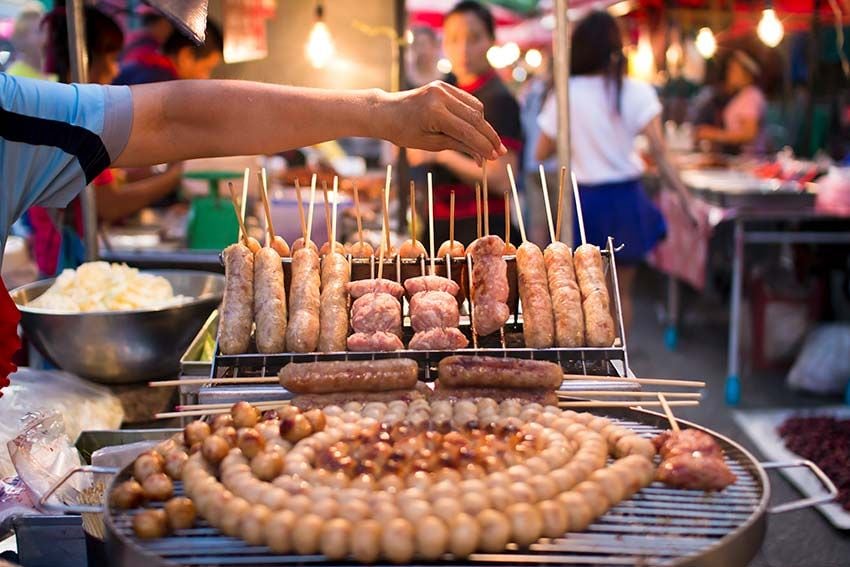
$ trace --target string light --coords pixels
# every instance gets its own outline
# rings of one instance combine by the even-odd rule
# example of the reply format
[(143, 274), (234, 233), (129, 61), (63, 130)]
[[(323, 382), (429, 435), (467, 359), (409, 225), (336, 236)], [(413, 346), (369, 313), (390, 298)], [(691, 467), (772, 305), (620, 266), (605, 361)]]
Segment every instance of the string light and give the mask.
[(437, 61), (436, 67), (439, 72), (443, 74), (449, 74), (452, 70), (452, 65), (450, 61), (446, 58), (441, 58)]
[(632, 73), (638, 78), (645, 81), (652, 81), (655, 74), (655, 63), (653, 51), (649, 38), (647, 34), (641, 34), (638, 43), (637, 48), (633, 53), (631, 60)]
[(495, 45), (489, 48), (486, 54), (487, 59), (491, 66), (497, 69), (508, 67), (517, 61), (520, 56), (520, 47), (514, 42), (510, 42), (500, 46)]
[(698, 31), (695, 41), (696, 49), (703, 58), (708, 59), (712, 58), (716, 52), (717, 48), (717, 44), (716, 39), (711, 29), (707, 27), (703, 27)]
[(322, 69), (330, 62), (335, 53), (335, 46), (329, 29), (323, 20), (323, 6), (320, 1), (316, 6), (315, 13), (316, 20), (309, 34), (308, 40), (305, 49), (306, 55), (312, 66), (317, 69)]
[(765, 45), (772, 48), (777, 46), (782, 40), (784, 36), (784, 27), (781, 21), (777, 18), (775, 10), (771, 8), (766, 8), (763, 12), (757, 27), (757, 35)]
[(542, 53), (538, 50), (533, 48), (527, 51), (525, 55), (524, 59), (527, 65), (532, 68), (539, 68), (543, 61)]

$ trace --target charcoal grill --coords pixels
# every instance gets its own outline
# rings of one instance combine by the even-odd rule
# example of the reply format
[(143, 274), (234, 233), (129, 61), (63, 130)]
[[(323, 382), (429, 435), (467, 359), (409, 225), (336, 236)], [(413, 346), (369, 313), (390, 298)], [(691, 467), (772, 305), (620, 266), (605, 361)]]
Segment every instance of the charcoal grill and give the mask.
[[(739, 480), (721, 493), (709, 494), (703, 492), (672, 489), (656, 483), (614, 507), (582, 533), (568, 533), (562, 538), (544, 539), (524, 550), (513, 548), (498, 554), (476, 554), (462, 562), (453, 561), (450, 556), (436, 565), (492, 566), (499, 565), (657, 565), (708, 567), (746, 565), (758, 551), (764, 537), (768, 515), (806, 507), (834, 498), (835, 488), (817, 467), (808, 461), (785, 463), (761, 463), (735, 442), (700, 426), (682, 421), (681, 426), (700, 429), (714, 436), (724, 449), (727, 462)], [(251, 546), (239, 539), (225, 536), (203, 521), (194, 528), (157, 540), (140, 540), (131, 532), (132, 511), (110, 510), (105, 511), (108, 553), (114, 564), (125, 567), (217, 566), (332, 565), (321, 555), (302, 556), (273, 554), (265, 546)], [(827, 496), (798, 501), (769, 509), (770, 487), (765, 468), (808, 465), (830, 491)], [(607, 417), (648, 437), (661, 432), (667, 425), (664, 415), (637, 409), (617, 409), (604, 412)], [(129, 466), (116, 476), (110, 489), (130, 476)], [(176, 483), (176, 492), (182, 493), (182, 484)]]

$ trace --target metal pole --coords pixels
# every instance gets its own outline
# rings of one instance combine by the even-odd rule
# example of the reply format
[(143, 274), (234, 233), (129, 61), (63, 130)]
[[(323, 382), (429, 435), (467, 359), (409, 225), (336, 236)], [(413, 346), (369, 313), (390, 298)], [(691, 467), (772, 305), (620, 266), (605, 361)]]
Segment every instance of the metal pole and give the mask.
[[(555, 62), (553, 71), (558, 113), (558, 119), (557, 154), (559, 167), (566, 167), (568, 172), (571, 170), (570, 121), (569, 114), (570, 36), (568, 14), (569, 0), (555, 0), (556, 27), (553, 39), (553, 51)], [(564, 191), (565, 199), (563, 213), (562, 234), (557, 236), (571, 245), (573, 241), (573, 196), (571, 191)]]
[[(84, 9), (84, 0), (67, 0), (66, 11), (71, 72), (71, 81), (77, 83), (88, 83), (88, 57), (87, 57)], [(81, 192), (81, 197), (84, 234), (85, 256), (87, 261), (92, 261), (98, 259), (97, 224), (97, 219), (94, 187), (88, 186)]]

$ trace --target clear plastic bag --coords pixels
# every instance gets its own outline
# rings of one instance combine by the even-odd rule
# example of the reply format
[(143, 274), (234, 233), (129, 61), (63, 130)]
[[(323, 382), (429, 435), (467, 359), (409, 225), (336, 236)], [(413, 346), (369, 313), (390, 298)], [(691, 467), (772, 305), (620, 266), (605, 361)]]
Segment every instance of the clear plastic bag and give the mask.
[(819, 394), (836, 394), (844, 391), (850, 379), (850, 333), (850, 324), (827, 324), (817, 328), (808, 335), (801, 351), (787, 378), (787, 383), (789, 387)]

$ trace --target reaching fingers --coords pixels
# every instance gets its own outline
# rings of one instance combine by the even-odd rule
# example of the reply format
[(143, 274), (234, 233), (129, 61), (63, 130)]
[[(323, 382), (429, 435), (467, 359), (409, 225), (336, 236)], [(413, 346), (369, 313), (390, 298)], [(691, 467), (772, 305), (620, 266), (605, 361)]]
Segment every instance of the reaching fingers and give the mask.
[[(485, 120), (482, 103), (472, 95), (449, 85), (442, 83), (437, 83), (433, 91), (438, 99), (437, 104), (442, 105), (452, 114), (461, 120), (462, 136), (468, 136), (470, 132), (476, 135), (468, 141), (474, 152), (491, 159), (495, 159), (504, 152), (498, 135), (489, 123)], [(458, 139), (464, 139), (453, 132), (447, 131), (449, 135)]]

